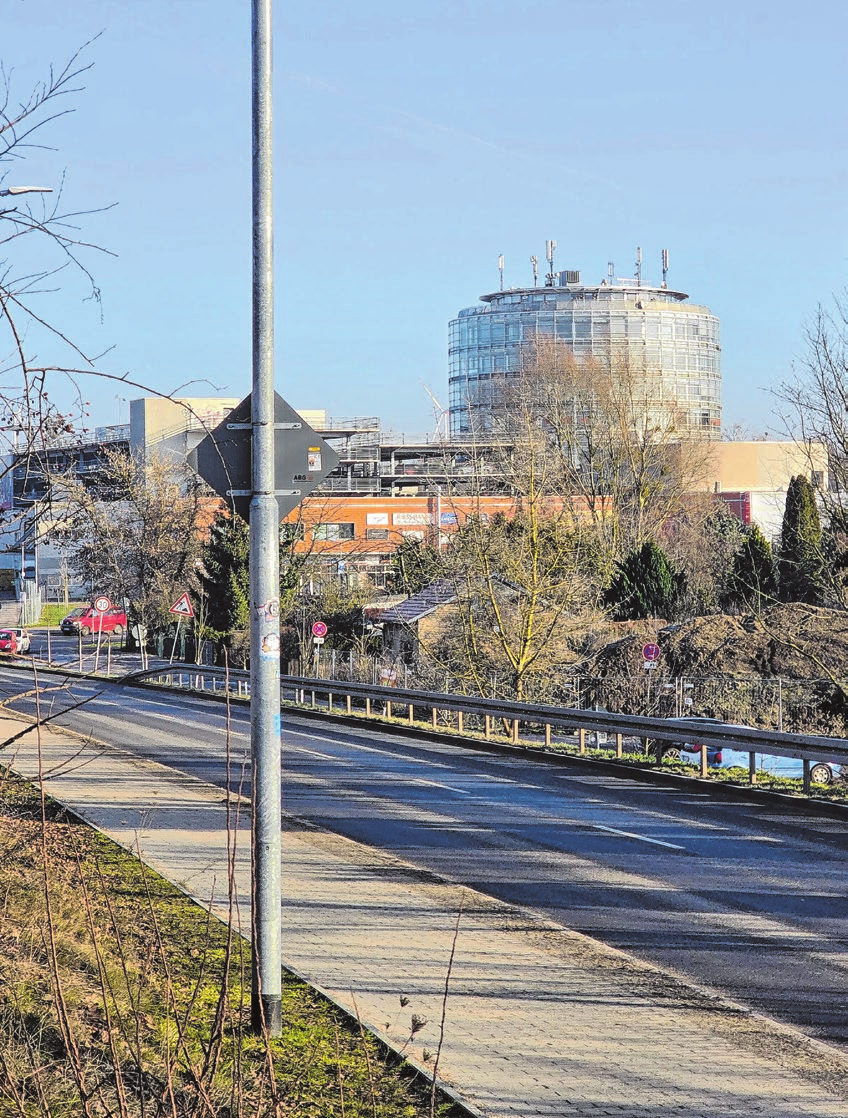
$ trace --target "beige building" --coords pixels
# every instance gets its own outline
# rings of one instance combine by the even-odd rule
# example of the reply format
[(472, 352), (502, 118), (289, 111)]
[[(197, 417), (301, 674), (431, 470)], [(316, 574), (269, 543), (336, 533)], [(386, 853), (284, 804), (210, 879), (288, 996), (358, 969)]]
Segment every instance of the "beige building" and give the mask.
[(756, 523), (767, 538), (774, 539), (779, 535), (785, 504), (786, 491), (791, 477), (803, 474), (808, 477), (815, 489), (824, 490), (828, 487), (827, 454), (825, 445), (817, 442), (804, 447), (792, 441), (723, 441), (710, 447), (710, 462), (706, 475), (705, 488), (722, 498), (745, 524)]
[(146, 397), (130, 401), (130, 447), (133, 452), (142, 452), (152, 447), (161, 455), (185, 456), (238, 405), (240, 398), (181, 398)]

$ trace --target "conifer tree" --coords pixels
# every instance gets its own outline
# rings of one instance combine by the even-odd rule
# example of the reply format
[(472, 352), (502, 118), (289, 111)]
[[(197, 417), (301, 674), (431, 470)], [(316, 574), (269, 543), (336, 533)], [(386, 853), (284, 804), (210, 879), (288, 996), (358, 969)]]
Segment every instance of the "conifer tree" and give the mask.
[(651, 617), (673, 618), (686, 587), (686, 575), (677, 571), (663, 550), (652, 541), (647, 541), (641, 548), (631, 551), (617, 567), (616, 575), (604, 596), (605, 604), (613, 606), (615, 620), (639, 620)]
[(804, 474), (792, 477), (788, 486), (779, 547), (778, 578), (781, 601), (820, 604), (824, 595), (824, 564), (822, 550), (822, 533), (815, 492)]
[(725, 604), (730, 608), (748, 609), (757, 613), (777, 599), (778, 588), (774, 558), (771, 546), (757, 526), (753, 524), (734, 556)]
[(234, 631), (245, 630), (249, 627), (249, 528), (239, 516), (220, 514), (210, 529), (209, 539), (204, 549), (202, 559), (201, 583), (208, 598), (207, 625), (222, 639)]

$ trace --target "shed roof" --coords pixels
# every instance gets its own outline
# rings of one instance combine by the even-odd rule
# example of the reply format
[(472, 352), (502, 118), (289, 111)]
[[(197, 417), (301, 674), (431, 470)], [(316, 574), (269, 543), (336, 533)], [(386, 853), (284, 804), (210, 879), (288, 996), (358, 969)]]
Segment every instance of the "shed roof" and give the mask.
[(436, 581), (397, 605), (385, 610), (378, 620), (383, 623), (394, 623), (411, 624), (430, 614), (440, 607), (455, 601), (457, 596), (453, 584), (449, 581), (444, 579)]

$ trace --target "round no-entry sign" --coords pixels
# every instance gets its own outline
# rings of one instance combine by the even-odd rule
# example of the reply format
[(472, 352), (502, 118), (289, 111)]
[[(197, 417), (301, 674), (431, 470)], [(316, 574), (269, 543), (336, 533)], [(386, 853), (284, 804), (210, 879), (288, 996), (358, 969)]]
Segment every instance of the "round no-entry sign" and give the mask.
[(326, 636), (328, 629), (326, 624), (322, 621), (316, 621), (312, 626), (312, 635), (315, 637), (322, 638)]
[(93, 604), (94, 610), (99, 613), (106, 613), (112, 606), (112, 602), (107, 596), (101, 595), (94, 599)]
[(643, 648), (643, 655), (645, 660), (650, 661), (655, 661), (661, 656), (661, 648), (656, 643), (647, 643)]

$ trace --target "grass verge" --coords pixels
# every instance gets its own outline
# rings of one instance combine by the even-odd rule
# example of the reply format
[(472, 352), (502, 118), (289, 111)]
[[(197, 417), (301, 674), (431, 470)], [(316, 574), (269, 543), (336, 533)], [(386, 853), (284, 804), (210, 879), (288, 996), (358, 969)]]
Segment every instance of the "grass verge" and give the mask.
[(43, 627), (56, 627), (61, 623), (62, 619), (66, 616), (74, 609), (81, 605), (85, 605), (87, 603), (72, 602), (67, 605), (63, 603), (46, 603), (42, 605), (41, 613), (37, 625)]
[(303, 982), (284, 972), (283, 1036), (279, 1040), (253, 1036), (249, 1030), (250, 946), (128, 852), (74, 818), (30, 784), (0, 770), (0, 1118), (142, 1118), (167, 1115), (171, 1118), (361, 1118), (418, 1118), (427, 1115), (455, 1116), (460, 1108), (430, 1099), (430, 1092), (409, 1067)]

